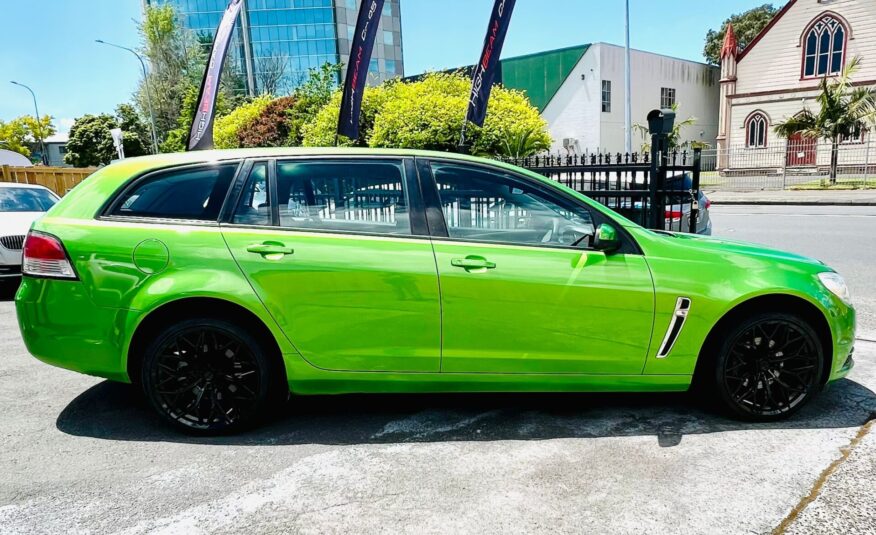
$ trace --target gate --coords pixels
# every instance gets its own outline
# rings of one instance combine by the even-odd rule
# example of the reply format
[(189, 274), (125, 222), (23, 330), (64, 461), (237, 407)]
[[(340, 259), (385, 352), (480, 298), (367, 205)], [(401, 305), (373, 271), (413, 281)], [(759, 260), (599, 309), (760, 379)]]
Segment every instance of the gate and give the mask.
[(816, 166), (816, 148), (817, 140), (813, 138), (804, 138), (800, 132), (789, 137), (787, 143), (786, 167), (795, 167)]

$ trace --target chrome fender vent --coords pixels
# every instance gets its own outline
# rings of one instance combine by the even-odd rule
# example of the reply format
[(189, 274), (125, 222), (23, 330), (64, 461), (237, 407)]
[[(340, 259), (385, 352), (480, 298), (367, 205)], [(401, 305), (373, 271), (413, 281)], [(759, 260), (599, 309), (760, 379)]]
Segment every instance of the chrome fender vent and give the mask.
[(678, 297), (676, 304), (675, 309), (662, 343), (657, 354), (657, 358), (665, 358), (671, 351), (683, 327), (689, 312), (691, 304), (691, 300), (686, 297)]

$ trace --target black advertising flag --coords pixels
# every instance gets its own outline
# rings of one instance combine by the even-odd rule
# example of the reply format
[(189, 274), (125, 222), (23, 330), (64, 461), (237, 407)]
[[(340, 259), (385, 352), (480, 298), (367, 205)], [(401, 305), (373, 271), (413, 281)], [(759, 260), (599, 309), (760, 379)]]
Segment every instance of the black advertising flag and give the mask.
[(359, 134), (359, 121), (363, 92), (367, 77), (373, 47), (381, 14), (383, 9), (384, 0), (363, 0), (359, 12), (351, 49), (342, 98), (337, 132), (351, 139), (357, 139)]
[(243, 4), (243, 0), (230, 0), (215, 35), (205, 72), (191, 128), (187, 147), (189, 151), (198, 150), (207, 150), (213, 148), (213, 126), (216, 100), (222, 68), (227, 52), (236, 20)]
[(473, 71), (472, 84), (466, 120), (483, 127), (492, 86), (494, 82), (503, 45), (514, 6), (516, 0), (495, 0), (481, 56)]

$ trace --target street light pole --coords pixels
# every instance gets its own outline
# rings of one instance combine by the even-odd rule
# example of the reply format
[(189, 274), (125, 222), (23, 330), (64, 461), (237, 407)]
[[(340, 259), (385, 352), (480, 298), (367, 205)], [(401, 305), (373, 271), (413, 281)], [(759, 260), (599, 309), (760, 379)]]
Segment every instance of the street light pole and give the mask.
[(35, 108), (36, 118), (36, 125), (38, 130), (37, 134), (41, 152), (41, 160), (44, 165), (48, 165), (48, 157), (43, 138), (42, 131), (43, 129), (40, 120), (40, 116), (38, 108), (36, 96), (32, 89), (26, 85), (15, 81), (11, 81), (12, 84), (20, 86), (28, 90), (32, 95)]
[(135, 55), (141, 63), (144, 79), (144, 84), (146, 89), (147, 101), (150, 115), (153, 152), (154, 154), (158, 154), (158, 144), (154, 110), (153, 108), (150, 87), (148, 79), (148, 75), (145, 62), (141, 55), (134, 50), (130, 48), (97, 39), (95, 42), (128, 51)]

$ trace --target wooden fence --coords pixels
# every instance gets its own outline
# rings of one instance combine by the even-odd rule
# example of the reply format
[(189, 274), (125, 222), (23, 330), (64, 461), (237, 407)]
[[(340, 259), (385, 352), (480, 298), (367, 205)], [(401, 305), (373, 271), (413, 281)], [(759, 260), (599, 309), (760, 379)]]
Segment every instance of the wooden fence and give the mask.
[(94, 172), (98, 168), (74, 168), (41, 166), (25, 167), (4, 166), (0, 166), (0, 182), (9, 182), (42, 185), (52, 190), (61, 197), (71, 189)]

